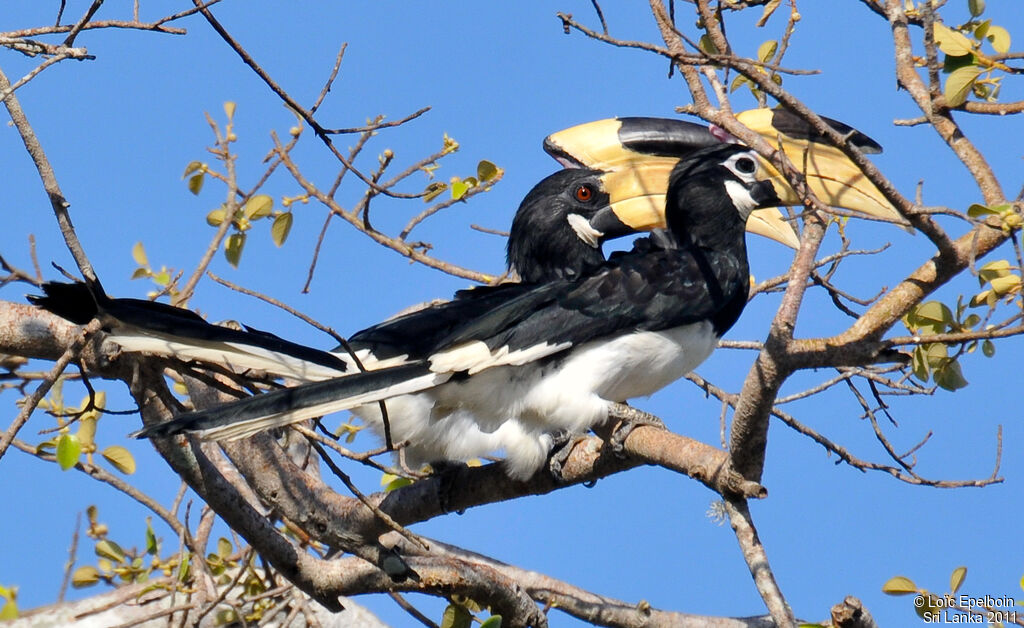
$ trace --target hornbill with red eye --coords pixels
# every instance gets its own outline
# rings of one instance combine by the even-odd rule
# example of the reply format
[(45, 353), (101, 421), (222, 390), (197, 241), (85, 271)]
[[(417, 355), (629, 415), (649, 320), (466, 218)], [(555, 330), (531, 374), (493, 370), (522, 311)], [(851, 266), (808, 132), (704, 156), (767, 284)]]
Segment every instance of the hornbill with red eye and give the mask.
[[(553, 432), (578, 433), (606, 419), (610, 403), (650, 394), (694, 369), (713, 351), (722, 335), (734, 324), (747, 302), (749, 276), (744, 229), (752, 210), (781, 202), (770, 181), (757, 179), (757, 154), (741, 146), (726, 144), (701, 149), (680, 160), (672, 172), (666, 196), (666, 230), (632, 252), (622, 253), (577, 277), (556, 279), (522, 288), (522, 293), (473, 318), (461, 322), (423, 358), (392, 367), (281, 390), (177, 417), (169, 422), (144, 428), (138, 437), (164, 436), (193, 431), (214, 439), (237, 439), (261, 430), (383, 400), (400, 413), (415, 412), (441, 417), (453, 412), (470, 413), (483, 431), (497, 430), (512, 420), (545, 455)], [(527, 477), (538, 469), (545, 458), (512, 449), (506, 452), (507, 470), (515, 477)]]
[[(664, 194), (669, 173), (680, 157), (695, 149), (735, 140), (719, 129), (673, 119), (645, 118), (618, 118), (582, 124), (548, 136), (544, 143), (545, 151), (573, 170), (556, 173), (540, 182), (525, 198), (515, 217), (508, 245), (509, 270), (526, 282), (540, 282), (555, 277), (572, 276), (603, 261), (600, 244), (607, 239), (664, 226)], [(45, 296), (33, 301), (80, 325), (102, 314), (112, 339), (128, 350), (222, 365), (238, 370), (254, 369), (307, 382), (356, 370), (346, 352), (323, 353), (256, 330), (240, 331), (209, 324), (191, 312), (146, 301), (108, 298), (98, 286), (90, 291), (86, 286), (51, 283), (44, 285)], [(808, 185), (824, 202), (870, 215), (891, 218), (897, 215), (893, 208), (840, 151), (821, 143), (811, 128), (786, 110), (756, 109), (739, 113), (736, 117), (786, 152), (793, 163), (806, 170)], [(422, 340), (428, 344), (445, 332), (450, 321), (487, 308), (506, 294), (507, 288), (481, 288), (460, 292), (455, 301), (391, 320), (358, 333), (350, 339), (369, 369), (383, 356), (402, 356), (406, 343)], [(794, 231), (775, 209), (756, 210), (748, 224), (748, 229), (796, 248), (799, 242)], [(825, 119), (865, 153), (881, 152), (879, 144), (842, 122)], [(786, 205), (802, 202), (783, 179), (765, 160), (760, 160)], [(572, 198), (581, 192), (589, 198)]]
[[(697, 145), (718, 143), (720, 136), (701, 126), (675, 120), (629, 118), (585, 125), (551, 136), (545, 144), (548, 151), (576, 165), (592, 163), (601, 169), (583, 168), (559, 172), (539, 183), (525, 199), (513, 223), (508, 252), (509, 267), (529, 283), (578, 276), (604, 262), (599, 244), (605, 239), (633, 232), (635, 224), (649, 229), (662, 223), (666, 167)], [(354, 372), (348, 354), (319, 352), (258, 331), (242, 332), (208, 324), (192, 313), (145, 301), (106, 298), (101, 294), (97, 300), (115, 340), (127, 349), (231, 366), (237, 369), (258, 369), (306, 381)], [(517, 297), (529, 288), (520, 285), (506, 284), (459, 292), (455, 300), (388, 321), (355, 334), (349, 341), (369, 369), (419, 360), (459, 323)], [(510, 452), (514, 448), (506, 434), (520, 430), (513, 420), (503, 423), (493, 432), (479, 430), (473, 417), (451, 412), (443, 422), (431, 419), (431, 407), (420, 404), (406, 412), (394, 412), (389, 401), (389, 414), (396, 439), (412, 441), (412, 459), (465, 459), (503, 447)], [(39, 303), (83, 324), (98, 311), (85, 286), (50, 285)], [(762, 231), (793, 246), (798, 241), (776, 210), (761, 224), (776, 224)], [(810, 173), (809, 181), (839, 179), (848, 163), (844, 158)], [(594, 127), (609, 128), (609, 123), (620, 128), (615, 139), (588, 131)], [(381, 423), (375, 405), (359, 410), (378, 429)], [(781, 131), (769, 125), (768, 138), (775, 139)], [(510, 440), (520, 442), (518, 432)]]

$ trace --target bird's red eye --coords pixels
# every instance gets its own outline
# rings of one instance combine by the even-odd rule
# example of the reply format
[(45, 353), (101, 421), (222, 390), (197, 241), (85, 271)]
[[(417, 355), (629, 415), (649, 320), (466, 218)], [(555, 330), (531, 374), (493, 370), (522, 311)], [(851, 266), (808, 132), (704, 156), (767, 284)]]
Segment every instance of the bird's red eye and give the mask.
[(575, 189), (574, 195), (577, 200), (583, 202), (588, 202), (593, 199), (594, 195), (594, 190), (589, 186), (585, 185), (581, 185)]

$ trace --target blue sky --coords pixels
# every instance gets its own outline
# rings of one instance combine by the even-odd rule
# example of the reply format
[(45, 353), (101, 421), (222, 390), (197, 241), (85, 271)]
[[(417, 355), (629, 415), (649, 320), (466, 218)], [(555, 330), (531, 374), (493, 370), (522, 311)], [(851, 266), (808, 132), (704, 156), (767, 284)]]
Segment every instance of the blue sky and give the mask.
[[(387, 147), (403, 165), (437, 149), (445, 132), (461, 142), (461, 151), (443, 162), (438, 178), (472, 174), (479, 159), (490, 159), (507, 172), (495, 190), (422, 225), (418, 238), (434, 242), (437, 256), (474, 268), (500, 273), (504, 262), (503, 239), (469, 230), (470, 223), (504, 230), (525, 191), (557, 167), (540, 149), (543, 136), (576, 123), (619, 115), (670, 116), (689, 96), (664, 59), (563, 34), (556, 10), (597, 25), (588, 1), (500, 3), (285, 3), (227, 0), (214, 12), (283, 87), (308, 105), (319, 91), (343, 42), (349, 43), (339, 78), (320, 115), (327, 126), (357, 126), (380, 112), (395, 120), (429, 104), (433, 111), (408, 126), (379, 135), (363, 156), (365, 168)], [(886, 428), (897, 449), (906, 450), (932, 430), (931, 442), (917, 454), (921, 474), (944, 479), (986, 478), (992, 469), (997, 425), (1003, 424), (1003, 484), (983, 489), (941, 490), (909, 486), (886, 476), (835, 465), (822, 449), (779, 423), (771, 427), (765, 478), (770, 497), (751, 506), (777, 576), (798, 616), (818, 621), (848, 593), (862, 598), (881, 625), (915, 625), (909, 600), (881, 595), (882, 582), (901, 573), (938, 592), (958, 564), (970, 567), (964, 592), (1024, 598), (1019, 537), (1022, 425), (1018, 390), (1024, 340), (1002, 340), (993, 359), (972, 355), (963, 360), (968, 389), (891, 402), (900, 429)], [(180, 177), (187, 162), (206, 159), (212, 137), (203, 112), (222, 122), (224, 101), (235, 101), (240, 177), (246, 187), (259, 176), (271, 129), (284, 136), (295, 119), (199, 18), (179, 23), (190, 31), (186, 37), (129, 31), (92, 31), (77, 39), (97, 60), (58, 63), (17, 93), (69, 199), (78, 233), (108, 291), (119, 296), (142, 296), (151, 286), (130, 279), (134, 242), (143, 241), (152, 263), (190, 271), (213, 235), (203, 217), (223, 199), (223, 188), (209, 183), (198, 197), (189, 193)], [(752, 615), (764, 612), (728, 525), (718, 526), (705, 515), (715, 495), (686, 478), (653, 469), (638, 469), (584, 488), (485, 507), (422, 524), (416, 531), (572, 582), (599, 594), (697, 614)], [(908, 197), (922, 181), (924, 202), (962, 209), (980, 200), (971, 180), (929, 127), (895, 127), (891, 120), (919, 115), (909, 97), (896, 89), (888, 26), (858, 2), (807, 3), (786, 66), (822, 69), (820, 76), (787, 77), (785, 85), (814, 109), (859, 127), (887, 149), (874, 160)], [(448, 295), (468, 283), (409, 263), (337, 222), (331, 227), (311, 294), (300, 294), (323, 212), (312, 204), (297, 208), (295, 226), (286, 247), (274, 248), (265, 226), (254, 228), (238, 271), (218, 256), (213, 272), (287, 302), (344, 333), (363, 328), (413, 303)], [(12, 451), (0, 463), (0, 501), (8, 515), (0, 519), (0, 585), (19, 585), (22, 608), (50, 602), (56, 595), (76, 512), (96, 503), (115, 541), (142, 544), (141, 508), (87, 479)], [(26, 235), (34, 233), (40, 260), (51, 279), (50, 260), (72, 269), (38, 179), (13, 127), (0, 126), (0, 164), (7, 184), (0, 200), (0, 253), (17, 266), (30, 267)], [(930, 255), (926, 237), (854, 220), (847, 229), (857, 248), (894, 244), (883, 256), (848, 261), (838, 278), (852, 293), (867, 297), (897, 282)], [(327, 349), (330, 339), (272, 308), (207, 281), (191, 303), (214, 320), (231, 318)], [(798, 418), (868, 460), (886, 460), (852, 398), (842, 390), (789, 408)], [(716, 444), (719, 407), (684, 381), (639, 404), (682, 433)], [(964, 129), (987, 155), (1010, 196), (1021, 188), (1020, 119), (963, 118)], [(109, 416), (100, 422), (99, 442), (131, 447), (141, 466), (133, 481), (170, 504), (178, 481), (147, 444), (125, 440), (138, 417)], [(605, 11), (613, 36), (661, 42), (644, 6), (607, 3)], [(722, 350), (697, 371), (730, 391), (739, 389), (753, 354)], [(816, 294), (800, 314), (797, 336), (832, 334), (847, 324)], [(57, 3), (7, 0), (2, 30), (52, 23)], [(759, 280), (785, 271), (792, 253), (768, 241), (751, 241), (752, 270)], [(778, 297), (756, 299), (729, 338), (763, 339)], [(296, 158), (311, 178), (329, 181), (335, 163), (310, 136)], [(735, 47), (750, 54), (783, 25), (778, 18), (762, 30), (738, 21), (729, 28)], [(372, 211), (382, 228), (402, 224), (423, 205), (380, 199)], [(989, 17), (1024, 39), (1024, 17), (1006, 2), (990, 2)], [(13, 81), (39, 62), (6, 51), (0, 65)], [(387, 599), (363, 599), (385, 619), (404, 626), (410, 620)], [(787, 384), (784, 395), (832, 377), (824, 372), (800, 374)], [(278, 175), (265, 188), (276, 199), (299, 191), (288, 177)], [(937, 295), (948, 302), (977, 288), (966, 276)], [(182, 9), (183, 2), (143, 2), (144, 18)], [(52, 421), (39, 415), (21, 434), (30, 441)], [(108, 384), (115, 407), (131, 407), (117, 384)], [(69, 0), (65, 21), (81, 14), (89, 3)], [(1006, 78), (1004, 99), (1021, 99), (1021, 88)], [(23, 286), (7, 286), (0, 299), (22, 300)], [(966, 2), (954, 0), (949, 21), (964, 19)], [(575, 626), (575, 621), (553, 611), (553, 626)], [(126, 17), (113, 2), (98, 17)], [(354, 204), (362, 191), (353, 185), (341, 196)], [(738, 91), (734, 103), (739, 110), (754, 103)], [(7, 421), (14, 416), (14, 395), (6, 394)], [(440, 605), (424, 601), (428, 614), (440, 618)], [(374, 490), (377, 477), (366, 474), (362, 486)], [(428, 182), (414, 176), (408, 192)], [(77, 400), (84, 394), (69, 386), (68, 398)], [(824, 252), (839, 246), (833, 232)], [(79, 558), (93, 560), (84, 542)], [(678, 20), (692, 33), (692, 17)]]

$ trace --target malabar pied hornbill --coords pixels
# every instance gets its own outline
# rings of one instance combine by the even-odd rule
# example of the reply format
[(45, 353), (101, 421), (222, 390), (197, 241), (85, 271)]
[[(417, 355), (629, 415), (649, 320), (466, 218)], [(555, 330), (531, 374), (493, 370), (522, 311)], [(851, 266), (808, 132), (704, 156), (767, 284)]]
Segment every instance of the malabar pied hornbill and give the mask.
[[(692, 370), (712, 352), (721, 336), (737, 321), (750, 292), (744, 228), (753, 209), (777, 205), (780, 201), (770, 181), (755, 178), (759, 170), (757, 155), (743, 146), (724, 144), (698, 150), (679, 161), (672, 171), (666, 197), (666, 230), (631, 252), (619, 254), (583, 275), (534, 284), (521, 294), (476, 317), (460, 323), (423, 358), (392, 367), (281, 390), (177, 417), (169, 422), (144, 428), (139, 437), (166, 436), (189, 430), (217, 440), (243, 437), (264, 429), (387, 399), (390, 412), (412, 412), (441, 417), (450, 412), (471, 413), (483, 431), (496, 430), (512, 419), (522, 427), (522, 437), (535, 440), (535, 449), (546, 449), (552, 432), (580, 432), (606, 419), (610, 403), (650, 394)], [(506, 449), (506, 464), (511, 476), (525, 477), (535, 472), (545, 458)]]
[[(660, 225), (667, 168), (694, 146), (716, 144), (721, 136), (701, 126), (674, 120), (626, 118), (583, 125), (549, 137), (545, 144), (548, 151), (575, 166), (596, 165), (600, 170), (585, 167), (556, 173), (534, 188), (516, 215), (509, 243), (509, 266), (530, 284), (560, 277), (574, 277), (602, 262), (600, 243), (605, 239)], [(101, 310), (115, 341), (132, 350), (229, 365), (238, 369), (254, 368), (303, 380), (314, 380), (354, 371), (347, 354), (321, 352), (287, 342), (270, 334), (238, 331), (208, 324), (192, 313), (145, 301), (97, 297), (96, 303), (85, 287), (51, 283), (40, 303), (81, 324)], [(506, 284), (461, 292), (454, 301), (394, 319), (356, 334), (350, 341), (369, 369), (416, 360), (455, 323), (517, 296), (524, 287)], [(395, 438), (412, 441), (413, 460), (463, 459), (501, 448), (511, 451), (504, 433), (519, 430), (510, 422), (488, 432), (477, 431), (473, 416), (457, 421), (457, 411), (446, 414), (447, 427), (423, 412), (395, 413), (388, 405)], [(828, 201), (871, 213), (875, 206), (884, 207), (884, 199), (872, 188), (863, 194), (836, 196), (826, 187), (846, 177), (852, 182), (843, 190), (866, 188), (847, 175), (851, 164), (841, 155), (813, 160), (814, 172), (808, 171), (811, 187)], [(763, 132), (772, 142), (786, 137), (785, 145), (816, 155), (827, 149), (811, 145), (814, 139), (779, 124), (775, 114)], [(764, 233), (794, 246), (796, 236), (776, 211), (769, 211), (766, 221), (750, 221)], [(870, 150), (872, 141), (854, 132), (854, 141)], [(362, 413), (372, 420), (376, 406), (367, 406)]]

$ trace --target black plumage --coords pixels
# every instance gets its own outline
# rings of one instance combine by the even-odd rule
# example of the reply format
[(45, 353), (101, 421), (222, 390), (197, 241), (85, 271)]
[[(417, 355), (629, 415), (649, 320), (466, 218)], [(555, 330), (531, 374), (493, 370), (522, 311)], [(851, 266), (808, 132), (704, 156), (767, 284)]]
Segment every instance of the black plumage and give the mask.
[(515, 447), (528, 444), (550, 445), (550, 432), (582, 430), (605, 418), (609, 402), (648, 394), (689, 371), (712, 351), (719, 337), (736, 321), (748, 297), (749, 277), (744, 236), (745, 221), (754, 208), (779, 202), (770, 182), (754, 180), (755, 156), (740, 146), (722, 145), (700, 150), (682, 161), (672, 173), (667, 198), (667, 230), (627, 253), (616, 255), (577, 278), (564, 278), (536, 285), (456, 328), (433, 348), (428, 358), (398, 367), (321, 382), (180, 416), (170, 423), (146, 428), (139, 436), (166, 435), (186, 431), (203, 431), (215, 438), (241, 437), (258, 430), (381, 399), (391, 399), (417, 388), (433, 402), (431, 413), (472, 412), (484, 430), (496, 431), (514, 422), (524, 443), (505, 442), (513, 474), (526, 476), (538, 467), (536, 455), (515, 461)]

